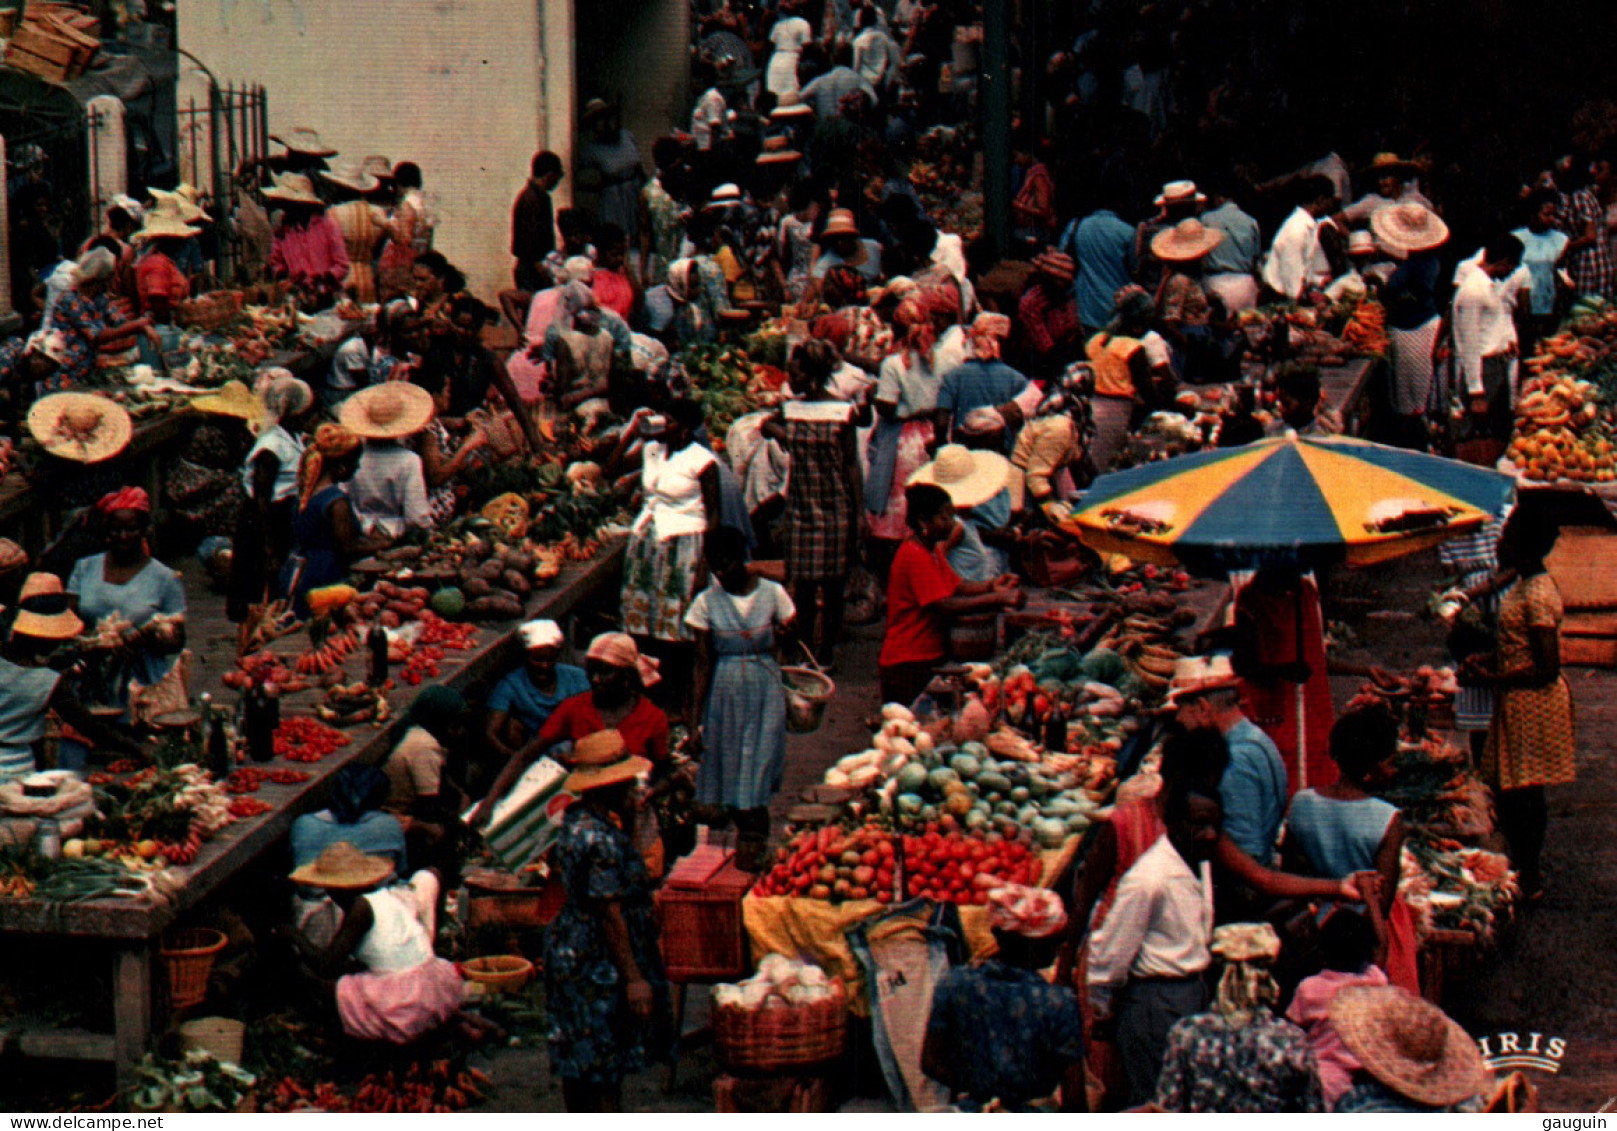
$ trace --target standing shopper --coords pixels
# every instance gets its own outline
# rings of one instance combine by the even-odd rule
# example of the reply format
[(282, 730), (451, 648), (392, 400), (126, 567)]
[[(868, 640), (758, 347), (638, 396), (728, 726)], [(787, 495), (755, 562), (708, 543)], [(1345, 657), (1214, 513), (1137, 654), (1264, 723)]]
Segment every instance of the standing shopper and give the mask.
[(1448, 318), (1452, 333), (1457, 387), (1453, 391), (1467, 407), (1474, 428), (1500, 440), (1510, 433), (1513, 418), (1514, 374), (1519, 347), (1513, 312), (1514, 281), (1508, 282), (1523, 262), (1524, 247), (1520, 239), (1508, 232), (1491, 240), (1478, 255), (1460, 264), (1455, 273), (1455, 291)]
[(791, 388), (802, 400), (785, 402), (777, 420), (765, 424), (765, 433), (782, 445), (790, 460), (785, 517), (784, 554), (786, 577), (803, 620), (802, 636), (821, 666), (831, 668), (841, 633), (846, 580), (854, 562), (864, 489), (855, 436), (855, 407), (832, 397), (831, 384), (839, 363), (833, 346), (823, 341), (811, 340), (796, 349), (791, 362)]
[(556, 154), (546, 150), (534, 155), (530, 165), (530, 177), (513, 206), (511, 252), (516, 261), (513, 272), (515, 286), (519, 291), (531, 294), (539, 291), (547, 284), (542, 266), (546, 258), (556, 249), (556, 236), (553, 206), (550, 194), (563, 177), (562, 162)]
[(783, 587), (747, 569), (745, 536), (734, 527), (724, 526), (707, 535), (707, 555), (714, 581), (697, 596), (685, 618), (697, 639), (696, 701), (706, 705), (702, 720), (702, 766), (696, 782), (696, 803), (722, 811), (735, 820), (739, 833), (737, 865), (747, 871), (766, 867), (770, 800), (781, 785), (785, 765), (786, 719), (780, 669), (776, 657), (778, 639), (790, 630), (797, 610)]
[(298, 498), (298, 476), (305, 446), (294, 430), (314, 402), (311, 388), (282, 368), (264, 372), (268, 379), (262, 394), (264, 417), (255, 424), (256, 437), (242, 471), (242, 481), (248, 497), (239, 514), (235, 535), (227, 607), (228, 617), (237, 624), (247, 619), (251, 605), (263, 603), (275, 563), (284, 561), (291, 551)]
[(1337, 993), (1329, 1009), (1329, 1019), (1344, 1048), (1361, 1066), (1353, 1075), (1353, 1086), (1335, 1103), (1334, 1112), (1351, 1114), (1388, 1113), (1480, 1112), (1489, 1086), (1489, 1073), (1475, 1039), (1434, 1005), (1394, 986), (1350, 986)]
[(623, 1077), (643, 1069), (665, 1044), (661, 1020), (668, 1015), (668, 985), (664, 975), (650, 877), (628, 831), (635, 826), (636, 778), (652, 769), (647, 759), (630, 756), (618, 732), (607, 730), (579, 741), (565, 789), (580, 799), (567, 808), (551, 858), (566, 891), (566, 904), (544, 933), (543, 957), (552, 1071), (560, 1078), (568, 1111), (619, 1111)]
[(1575, 728), (1570, 689), (1560, 669), (1560, 626), (1564, 615), (1561, 595), (1544, 562), (1554, 547), (1558, 532), (1555, 522), (1540, 508), (1519, 508), (1506, 524), (1499, 547), (1500, 565), (1517, 570), (1519, 578), (1501, 600), (1498, 617), (1498, 650), (1491, 656), (1473, 656), (1462, 669), (1466, 681), (1492, 688), (1498, 697), (1480, 771), (1495, 791), (1500, 828), (1509, 843), (1511, 859), (1520, 873), (1524, 897), (1531, 901), (1543, 896), (1541, 854), (1548, 823), (1544, 786), (1568, 784), (1575, 780)]
[(1437, 295), (1440, 272), (1438, 250), (1448, 239), (1448, 228), (1442, 220), (1424, 206), (1414, 202), (1397, 204), (1371, 214), (1370, 226), (1380, 245), (1402, 259), (1381, 293), (1386, 310), (1391, 407), (1397, 420), (1397, 436), (1400, 446), (1421, 449), (1426, 446), (1426, 414), (1432, 406), (1433, 355), (1442, 321)]

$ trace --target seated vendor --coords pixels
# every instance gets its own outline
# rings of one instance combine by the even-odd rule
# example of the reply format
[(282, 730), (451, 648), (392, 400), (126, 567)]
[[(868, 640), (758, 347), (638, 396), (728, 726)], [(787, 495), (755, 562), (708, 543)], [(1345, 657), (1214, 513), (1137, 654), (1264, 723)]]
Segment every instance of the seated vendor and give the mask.
[(645, 695), (646, 688), (658, 682), (657, 661), (641, 655), (632, 638), (624, 633), (605, 633), (595, 639), (586, 654), (586, 670), (591, 690), (571, 697), (560, 704), (531, 741), (514, 753), (471, 819), (473, 827), (485, 827), (498, 801), (516, 784), (526, 767), (559, 742), (572, 742), (609, 729), (620, 733), (629, 756), (646, 758), (657, 769), (668, 763), (668, 716)]
[[(391, 859), (365, 853), (350, 843), (340, 842), (327, 848), (313, 863), (296, 869), (289, 878), (300, 886), (324, 889), (343, 911), (342, 925), (330, 942), (321, 947), (296, 930), (290, 936), (298, 955), (331, 1004), (345, 1036), (404, 1046), (458, 1019), (464, 988), (455, 964), (435, 955), (433, 946), (440, 879), (430, 869), (417, 872), (407, 884), (390, 884), (397, 870)], [(357, 964), (362, 970), (349, 972)]]
[(5, 398), (4, 418), (8, 425), (7, 432), (13, 432), (26, 415), (27, 409), (69, 357), (69, 345), (65, 334), (53, 331), (37, 331), (28, 337), (17, 336), (0, 344), (0, 395)]
[(484, 737), (494, 757), (506, 762), (534, 737), (563, 701), (590, 691), (590, 682), (583, 668), (558, 662), (566, 639), (556, 621), (540, 619), (528, 622), (521, 627), (520, 635), (525, 651), (525, 663), (503, 677), (486, 699), (485, 706), (487, 713)]
[(50, 666), (51, 656), (61, 645), (78, 637), (84, 624), (72, 610), (70, 598), (57, 575), (35, 572), (25, 580), (4, 647), (0, 649), (0, 782), (23, 778), (37, 770), (36, 748), (45, 733), (47, 717), (51, 712), (103, 750), (138, 756), (140, 748), (121, 731), (97, 720), (81, 703), (61, 673)]
[(1007, 555), (992, 543), (1007, 538), (1006, 530), (1014, 510), (1007, 485), (1012, 469), (1006, 458), (992, 451), (974, 451), (952, 444), (941, 447), (935, 460), (919, 469), (910, 479), (910, 484), (929, 483), (946, 489), (957, 512), (956, 525), (943, 544), (948, 563), (962, 581), (988, 584), (1008, 571)]
[(94, 515), (104, 539), (105, 551), (77, 561), (67, 582), (67, 591), (78, 598), (77, 610), (95, 632), (98, 646), (85, 687), (107, 705), (127, 707), (132, 681), (149, 688), (169, 674), (185, 644), (186, 597), (177, 573), (152, 557), (148, 549), (152, 503), (144, 489), (126, 487), (103, 496), (95, 505)]
[[(353, 762), (343, 767), (333, 778), (328, 808), (296, 817), (290, 829), (289, 843), (294, 869), (312, 865), (328, 849), (338, 843), (349, 843), (360, 850), (391, 861), (401, 872), (407, 864), (405, 829), (394, 815), (381, 811), (390, 791), (387, 777), (375, 766)], [(317, 887), (297, 887), (292, 904), (293, 925), (318, 947), (328, 945), (343, 921), (343, 910), (321, 889)]]
[(386, 808), (404, 821), (410, 858), (417, 863), (437, 869), (444, 877), (454, 878), (464, 792), (451, 777), (452, 749), (466, 747), (468, 706), (461, 692), (442, 684), (425, 687), (410, 705), (406, 717), (407, 731), (389, 756), (384, 767), (389, 786)]

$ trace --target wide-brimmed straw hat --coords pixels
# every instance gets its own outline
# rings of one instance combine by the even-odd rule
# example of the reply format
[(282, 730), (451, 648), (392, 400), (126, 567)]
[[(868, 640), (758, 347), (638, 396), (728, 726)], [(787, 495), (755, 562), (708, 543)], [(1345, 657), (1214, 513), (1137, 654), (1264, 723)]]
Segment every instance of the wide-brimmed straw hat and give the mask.
[(1207, 199), (1206, 194), (1199, 191), (1194, 181), (1188, 180), (1176, 180), (1164, 184), (1161, 193), (1155, 198), (1154, 203), (1157, 207), (1195, 203), (1205, 203)]
[(770, 112), (769, 117), (775, 120), (814, 116), (815, 111), (812, 105), (803, 101), (799, 93), (793, 92), (780, 95), (777, 104)]
[(818, 238), (823, 241), (841, 237), (860, 237), (860, 232), (852, 210), (842, 208), (837, 208), (830, 211), (825, 227)]
[(342, 163), (334, 170), (321, 172), (321, 177), (328, 182), (358, 193), (370, 193), (380, 186), (380, 182), (377, 177), (368, 172), (363, 163), (350, 160)]
[[(207, 212), (196, 203), (196, 190), (191, 186), (182, 184), (178, 190), (170, 191), (152, 187), (147, 190), (153, 201), (153, 206), (145, 212), (143, 219), (156, 215), (161, 215), (176, 218), (189, 224), (198, 220), (208, 221), (212, 219)], [(182, 189), (191, 189), (191, 194), (187, 195)]]
[(292, 173), (277, 174), (274, 185), (263, 191), (264, 198), (289, 203), (297, 203), (313, 205), (324, 205), (325, 201), (316, 193), (311, 178), (304, 174)]
[(367, 854), (350, 842), (340, 841), (325, 848), (313, 862), (296, 869), (290, 875), (291, 881), (297, 884), (335, 890), (363, 890), (373, 888), (391, 876), (395, 870), (393, 862), (385, 857)]
[(1391, 151), (1383, 151), (1374, 155), (1367, 171), (1375, 174), (1398, 175), (1405, 175), (1419, 171), (1419, 166), (1415, 161), (1406, 159)]
[(1395, 252), (1409, 254), (1432, 250), (1444, 244), (1449, 236), (1449, 230), (1445, 222), (1433, 212), (1418, 202), (1409, 201), (1380, 208), (1371, 216), (1370, 227), (1382, 245)]
[(1329, 1020), (1340, 1039), (1367, 1072), (1395, 1092), (1431, 1107), (1448, 1107), (1475, 1096), (1488, 1086), (1488, 1071), (1476, 1042), (1439, 1008), (1395, 986), (1355, 986), (1340, 990), (1330, 1005)]
[(381, 182), (391, 182), (393, 177), (394, 164), (390, 158), (382, 155), (369, 155), (364, 158), (361, 164), (361, 171)]
[(18, 600), (18, 611), (12, 626), (13, 633), (45, 640), (66, 640), (78, 636), (85, 626), (71, 606), (72, 598), (67, 594), (60, 576), (51, 573), (35, 572), (25, 578)]
[(578, 794), (638, 777), (651, 769), (652, 763), (644, 757), (628, 756), (626, 743), (619, 731), (611, 728), (579, 739), (575, 744), (570, 761), (573, 768), (564, 785), (566, 792)]
[(801, 160), (802, 156), (801, 152), (790, 147), (790, 139), (783, 135), (764, 138), (762, 150), (755, 159), (755, 163), (759, 165), (788, 164)]
[(1011, 464), (1003, 455), (985, 451), (974, 451), (961, 445), (950, 444), (940, 447), (934, 460), (918, 469), (908, 480), (909, 485), (925, 483), (944, 488), (957, 508), (967, 509), (981, 505), (999, 493), (1007, 484)]
[(1237, 687), (1240, 681), (1227, 654), (1197, 657), (1183, 657), (1176, 662), (1165, 705), (1170, 709), (1177, 708), (1186, 699), (1218, 690)]
[(128, 445), (132, 434), (131, 416), (120, 404), (100, 395), (77, 392), (62, 392), (44, 396), (31, 406), (27, 419), (28, 428), (35, 440), (51, 455), (83, 463), (95, 463), (114, 457)]
[(1173, 227), (1157, 233), (1152, 239), (1151, 250), (1158, 259), (1173, 262), (1192, 261), (1204, 257), (1222, 242), (1224, 234), (1221, 230), (1209, 227), (1194, 217), (1182, 220)]
[(341, 424), (358, 437), (373, 439), (397, 439), (420, 432), (432, 419), (435, 412), (432, 397), (425, 389), (407, 382), (390, 381), (362, 389), (349, 396), (341, 405), (339, 416)]
[(279, 134), (270, 135), (270, 140), (280, 142), (288, 152), (323, 158), (335, 156), (339, 151), (324, 144), (316, 130), (308, 127), (298, 126)]
[(156, 238), (187, 238), (198, 234), (200, 230), (186, 222), (180, 214), (166, 211), (160, 208), (154, 208), (144, 215), (142, 225), (130, 238), (135, 241), (142, 241)]
[(231, 380), (212, 392), (192, 397), (191, 406), (197, 410), (209, 414), (237, 418), (253, 424), (265, 418), (268, 414), (263, 401), (242, 382)]

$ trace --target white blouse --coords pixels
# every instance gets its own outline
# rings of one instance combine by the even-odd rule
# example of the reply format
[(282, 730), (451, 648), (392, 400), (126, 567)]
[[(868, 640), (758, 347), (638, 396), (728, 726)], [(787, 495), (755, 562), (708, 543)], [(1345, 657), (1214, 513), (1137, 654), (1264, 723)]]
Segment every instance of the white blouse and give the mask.
[(701, 475), (716, 461), (713, 453), (699, 444), (691, 444), (672, 456), (668, 456), (664, 443), (652, 440), (644, 446), (642, 480), (644, 503), (634, 526), (635, 533), (642, 533), (650, 526), (659, 541), (682, 535), (706, 533), (707, 521), (701, 485)]

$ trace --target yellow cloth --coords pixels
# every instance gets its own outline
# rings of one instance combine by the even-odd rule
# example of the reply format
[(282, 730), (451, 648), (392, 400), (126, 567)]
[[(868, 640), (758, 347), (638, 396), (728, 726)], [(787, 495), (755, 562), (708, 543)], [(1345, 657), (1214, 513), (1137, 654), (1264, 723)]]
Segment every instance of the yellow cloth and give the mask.
[(1086, 345), (1086, 353), (1094, 369), (1097, 395), (1132, 399), (1136, 393), (1129, 365), (1131, 357), (1144, 346), (1138, 339), (1120, 336), (1112, 336), (1102, 331), (1093, 336)]

